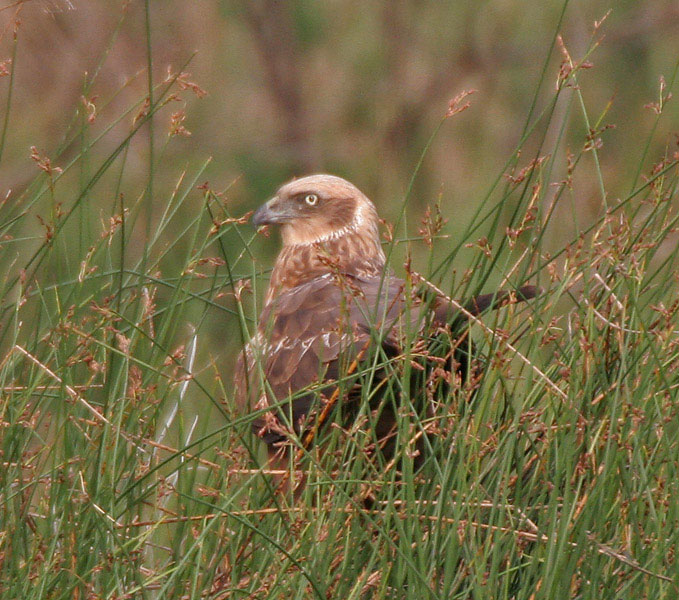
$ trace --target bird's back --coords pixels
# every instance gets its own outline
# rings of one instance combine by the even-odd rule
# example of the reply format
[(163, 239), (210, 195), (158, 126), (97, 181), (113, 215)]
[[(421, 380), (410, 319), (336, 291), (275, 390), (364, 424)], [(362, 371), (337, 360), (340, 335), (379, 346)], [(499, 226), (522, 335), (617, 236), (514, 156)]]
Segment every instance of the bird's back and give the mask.
[[(240, 357), (236, 377), (236, 401), (243, 410), (264, 409), (292, 397), (292, 409), (283, 406), (281, 413), (292, 413), (294, 427), (299, 431), (301, 423), (320, 392), (328, 397), (331, 392), (330, 384), (343, 379), (356, 359), (365, 359), (377, 350), (389, 357), (399, 353), (404, 342), (422, 330), (428, 315), (423, 301), (409, 290), (405, 281), (389, 275), (362, 278), (325, 274), (276, 296), (263, 310), (257, 332)], [(254, 427), (265, 440), (270, 441), (282, 435), (269, 413), (256, 418)], [(316, 390), (302, 393), (312, 385)], [(351, 372), (357, 373), (355, 364)]]

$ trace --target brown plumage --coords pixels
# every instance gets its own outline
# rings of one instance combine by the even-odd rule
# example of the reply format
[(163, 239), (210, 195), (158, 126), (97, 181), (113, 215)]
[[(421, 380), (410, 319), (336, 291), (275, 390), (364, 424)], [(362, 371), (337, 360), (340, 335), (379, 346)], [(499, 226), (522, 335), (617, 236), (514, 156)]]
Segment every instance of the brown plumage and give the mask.
[[(385, 358), (398, 356), (408, 339), (446, 324), (462, 312), (439, 295), (426, 297), (387, 270), (378, 232), (378, 216), (371, 201), (352, 184), (338, 177), (327, 175), (313, 175), (289, 182), (280, 188), (274, 198), (257, 210), (252, 219), (255, 225), (280, 225), (283, 246), (274, 267), (257, 331), (239, 359), (235, 377), (236, 401), (244, 412), (260, 411), (253, 423), (254, 432), (267, 443), (272, 457), (280, 457), (291, 428), (299, 434), (308, 430), (319, 413), (309, 414), (312, 406), (319, 406), (319, 397), (349, 404), (356, 395), (348, 383), (339, 391), (333, 383), (355, 372), (359, 361), (379, 349)], [(536, 289), (528, 285), (511, 296), (504, 292), (479, 297), (466, 304), (467, 310), (474, 314), (509, 300), (522, 300), (535, 296)], [(383, 410), (376, 426), (378, 437), (388, 435), (395, 422), (393, 410)]]

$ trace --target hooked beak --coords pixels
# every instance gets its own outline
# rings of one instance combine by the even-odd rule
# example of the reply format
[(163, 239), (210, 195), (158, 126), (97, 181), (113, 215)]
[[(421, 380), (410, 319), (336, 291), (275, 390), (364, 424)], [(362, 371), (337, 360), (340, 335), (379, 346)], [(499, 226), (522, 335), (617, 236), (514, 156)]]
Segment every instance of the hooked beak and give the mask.
[(279, 198), (276, 196), (270, 200), (259, 208), (252, 216), (252, 223), (256, 226), (285, 223), (296, 216), (285, 203), (282, 203)]

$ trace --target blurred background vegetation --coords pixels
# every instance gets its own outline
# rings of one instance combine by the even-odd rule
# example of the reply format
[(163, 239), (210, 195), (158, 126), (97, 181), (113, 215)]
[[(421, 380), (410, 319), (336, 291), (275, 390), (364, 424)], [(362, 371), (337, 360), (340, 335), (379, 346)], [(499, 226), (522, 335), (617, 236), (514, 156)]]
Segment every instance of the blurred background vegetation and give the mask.
[[(207, 94), (202, 100), (189, 96), (159, 117), (157, 142), (167, 130), (169, 113), (185, 107), (188, 137), (179, 137), (167, 150), (156, 176), (173, 186), (178, 170), (214, 157), (205, 175), (215, 190), (231, 186), (227, 197), (234, 213), (247, 211), (268, 197), (281, 182), (293, 176), (315, 171), (333, 172), (354, 181), (374, 199), (384, 217), (393, 218), (426, 142), (454, 95), (465, 89), (478, 89), (465, 116), (449, 122), (430, 150), (418, 174), (411, 207), (414, 216), (441, 191), (446, 214), (464, 218), (518, 145), (555, 32), (560, 31), (571, 55), (578, 61), (587, 51), (595, 22), (609, 12), (610, 0), (572, 1), (562, 16), (562, 0), (534, 3), (499, 0), (480, 2), (406, 2), (368, 3), (357, 0), (310, 1), (168, 1), (151, 3), (154, 82), (163, 81), (169, 72), (183, 68)], [(14, 21), (19, 20), (9, 129), (0, 166), (1, 197), (16, 197), (37, 168), (30, 158), (31, 145), (50, 157), (60, 147), (87, 87), (94, 117), (88, 135), (95, 135), (117, 115), (147, 92), (144, 2), (34, 0), (21, 3), (7, 3), (0, 13), (0, 59), (12, 58)], [(660, 74), (670, 77), (679, 47), (679, 6), (674, 0), (616, 1), (602, 29), (603, 43), (589, 59), (594, 67), (580, 76), (586, 102), (597, 115), (611, 102), (605, 121), (617, 127), (606, 133), (601, 161), (607, 181), (627, 192), (643, 149), (635, 141), (644, 140), (655, 115), (643, 106), (658, 99)], [(125, 184), (136, 191), (147, 183), (147, 139), (138, 134), (130, 150)], [(650, 158), (657, 157), (679, 120), (679, 106), (673, 102), (660, 126)], [(596, 181), (588, 181), (578, 190), (577, 201), (582, 214), (597, 213), (601, 205)], [(551, 96), (561, 54), (557, 49), (551, 56), (548, 75), (536, 101), (538, 111)], [(570, 128), (562, 150), (583, 144), (581, 126)], [(119, 123), (120, 137), (108, 139), (110, 147), (126, 135), (130, 120)], [(98, 195), (90, 199), (94, 214), (107, 203)], [(0, 87), (4, 100), (10, 77), (1, 78)], [(162, 187), (155, 197), (160, 209), (163, 202)]]
[[(659, 101), (661, 75), (671, 79), (679, 46), (679, 6), (674, 0), (618, 1), (612, 7), (609, 0), (526, 2), (407, 2), (369, 3), (358, 0), (228, 1), (207, 0), (154, 2), (149, 4), (149, 49), (145, 2), (35, 0), (5, 3), (0, 11), (0, 94), (5, 133), (0, 151), (0, 199), (14, 210), (39, 170), (31, 149), (63, 169), (88, 144), (107, 131), (59, 181), (57, 193), (15, 213), (23, 243), (3, 245), (2, 265), (9, 269), (44, 241), (45, 226), (36, 217), (59, 206), (66, 211), (87, 179), (129, 134), (148, 89), (149, 56), (155, 85), (182, 71), (183, 90), (132, 137), (118, 159), (120, 178), (105, 173), (82, 199), (79, 235), (115, 214), (119, 193), (132, 202), (150, 195), (152, 205), (140, 212), (126, 249), (132, 257), (142, 255), (146, 233), (154, 228), (184, 170), (189, 178), (211, 157), (199, 181), (223, 196), (230, 215), (238, 217), (268, 198), (280, 184), (291, 177), (317, 171), (333, 172), (352, 180), (373, 199), (385, 220), (394, 222), (416, 171), (407, 206), (407, 233), (415, 235), (426, 206), (438, 200), (447, 223), (441, 234), (458, 237), (499, 174), (526, 166), (537, 154), (553, 159), (552, 181), (565, 177), (569, 152), (583, 148), (588, 134), (582, 118), (571, 118), (572, 89), (561, 95), (551, 116), (522, 143), (527, 121), (545, 109), (553, 98), (563, 50), (554, 40), (558, 31), (573, 60), (592, 63), (579, 77), (584, 101), (601, 131), (599, 162), (609, 197), (627, 194), (636, 180), (676, 142), (679, 104), (670, 102), (661, 119), (646, 104)], [(590, 168), (575, 178), (569, 202), (559, 208), (543, 248), (559, 248), (602, 212), (602, 187)], [(455, 94), (474, 89), (470, 109), (446, 122), (415, 172), (423, 150)], [(178, 211), (187, 218), (202, 208), (204, 192), (193, 188)], [(268, 265), (278, 245), (272, 238), (255, 243), (255, 255)], [(174, 268), (181, 241), (160, 262), (165, 276)], [(596, 36), (602, 44), (588, 57), (596, 22), (609, 14)], [(181, 217), (164, 231), (169, 241), (181, 231)], [(240, 244), (237, 232), (224, 235), (226, 251)], [(656, 128), (650, 148), (645, 147), (651, 128)], [(524, 156), (512, 156), (520, 145)]]

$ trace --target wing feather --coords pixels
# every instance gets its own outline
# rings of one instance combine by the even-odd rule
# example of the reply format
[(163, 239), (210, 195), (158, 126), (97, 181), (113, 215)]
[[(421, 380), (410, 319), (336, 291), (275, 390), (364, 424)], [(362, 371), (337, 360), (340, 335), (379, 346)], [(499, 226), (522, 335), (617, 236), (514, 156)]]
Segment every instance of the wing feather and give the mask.
[[(424, 306), (418, 298), (407, 295), (405, 281), (390, 276), (361, 279), (346, 276), (338, 278), (328, 274), (318, 277), (285, 292), (272, 300), (262, 313), (257, 334), (250, 342), (239, 358), (236, 379), (236, 400), (243, 409), (270, 405), (325, 379), (339, 377), (343, 369), (361, 352), (368, 349), (377, 339), (391, 354), (398, 351), (405, 333), (419, 331), (423, 324)], [(296, 423), (306, 415), (316, 395), (311, 393), (294, 397), (292, 411)], [(267, 440), (267, 432), (262, 432), (264, 419), (257, 419), (254, 426)], [(257, 363), (259, 357), (261, 368), (259, 374)]]

